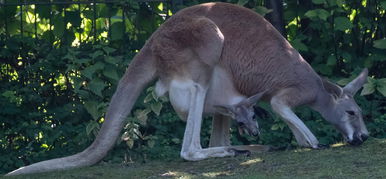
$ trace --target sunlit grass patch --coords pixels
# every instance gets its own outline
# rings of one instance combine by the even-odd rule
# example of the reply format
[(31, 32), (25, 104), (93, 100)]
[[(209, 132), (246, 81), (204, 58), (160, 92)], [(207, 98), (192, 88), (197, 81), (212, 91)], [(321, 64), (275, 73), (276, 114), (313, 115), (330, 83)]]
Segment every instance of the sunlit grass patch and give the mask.
[(232, 174), (228, 171), (221, 171), (219, 172), (209, 172), (203, 173), (201, 174), (205, 177), (209, 177), (212, 178), (222, 176), (228, 176)]
[(313, 150), (310, 148), (297, 148), (299, 149), (295, 149), (294, 152), (296, 153), (303, 152), (307, 152)]
[(347, 144), (342, 142), (341, 143), (337, 143), (330, 146), (334, 148), (335, 147), (340, 147), (348, 145)]
[(190, 179), (191, 177), (191, 175), (187, 173), (183, 172), (171, 171), (169, 171), (167, 172), (159, 175), (162, 177), (169, 177), (173, 178), (186, 179)]
[(260, 158), (256, 158), (254, 159), (248, 160), (239, 164), (241, 165), (243, 166), (244, 165), (249, 165), (259, 163), (259, 162), (263, 162), (264, 161)]

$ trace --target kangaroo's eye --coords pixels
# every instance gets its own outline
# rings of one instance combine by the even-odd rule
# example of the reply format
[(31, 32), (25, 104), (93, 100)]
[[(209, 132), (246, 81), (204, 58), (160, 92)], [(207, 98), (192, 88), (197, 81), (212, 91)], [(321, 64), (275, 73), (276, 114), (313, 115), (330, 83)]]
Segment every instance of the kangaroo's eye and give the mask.
[(353, 115), (351, 116), (355, 115), (355, 112), (350, 110), (345, 111), (350, 115)]

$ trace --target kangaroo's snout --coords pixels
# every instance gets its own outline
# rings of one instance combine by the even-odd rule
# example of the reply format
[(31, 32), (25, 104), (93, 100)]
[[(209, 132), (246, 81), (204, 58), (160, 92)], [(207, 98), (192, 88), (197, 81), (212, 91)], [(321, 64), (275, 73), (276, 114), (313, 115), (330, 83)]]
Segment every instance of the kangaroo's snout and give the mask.
[(368, 139), (368, 135), (366, 134), (360, 134), (362, 135), (354, 136), (355, 137), (351, 140), (346, 141), (351, 145), (356, 146), (362, 145), (361, 144)]

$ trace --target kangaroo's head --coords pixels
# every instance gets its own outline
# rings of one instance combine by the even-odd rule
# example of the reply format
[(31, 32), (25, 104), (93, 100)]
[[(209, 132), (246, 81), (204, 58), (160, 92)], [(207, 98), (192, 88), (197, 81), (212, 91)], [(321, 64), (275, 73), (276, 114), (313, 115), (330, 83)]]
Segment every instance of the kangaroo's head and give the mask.
[(368, 74), (368, 70), (364, 69), (357, 78), (352, 81), (343, 88), (326, 80), (323, 80), (324, 87), (333, 97), (333, 101), (331, 105), (324, 107), (327, 109), (324, 115), (327, 121), (331, 122), (342, 134), (347, 142), (352, 145), (359, 145), (363, 143), (368, 137), (368, 132), (366, 127), (363, 121), (361, 108), (358, 106), (353, 97), (366, 81)]
[(242, 131), (250, 135), (256, 136), (259, 135), (259, 128), (254, 110), (254, 106), (261, 97), (263, 96), (264, 92), (262, 92), (245, 99), (238, 103), (233, 105), (219, 105), (215, 106), (216, 110), (216, 112), (226, 116), (230, 117), (236, 121), (239, 127), (240, 131)]

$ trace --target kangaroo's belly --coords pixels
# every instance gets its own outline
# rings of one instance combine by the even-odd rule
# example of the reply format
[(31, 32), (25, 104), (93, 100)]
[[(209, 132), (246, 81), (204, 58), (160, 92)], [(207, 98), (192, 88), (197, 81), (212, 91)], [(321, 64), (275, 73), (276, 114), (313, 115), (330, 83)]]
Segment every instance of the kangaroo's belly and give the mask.
[(240, 102), (244, 99), (246, 99), (246, 96), (240, 94), (236, 89), (234, 85), (233, 79), (230, 74), (220, 67), (215, 67), (212, 76), (207, 94), (206, 98), (205, 107), (204, 109), (205, 113), (211, 114), (215, 113), (215, 111), (214, 106), (219, 105), (232, 105), (236, 104)]
[(156, 94), (159, 96), (164, 96), (168, 91), (170, 101), (174, 109), (180, 117), (181, 119), (186, 120), (191, 105), (195, 105), (191, 101), (197, 88), (203, 89), (206, 93), (205, 101), (204, 106), (204, 114), (211, 115), (215, 113), (215, 105), (233, 105), (238, 103), (247, 97), (242, 95), (235, 89), (233, 81), (231, 77), (226, 71), (219, 67), (215, 67), (210, 81), (207, 87), (201, 84), (197, 83), (190, 79), (179, 78), (177, 79), (172, 79), (166, 82), (160, 80), (156, 84)]

